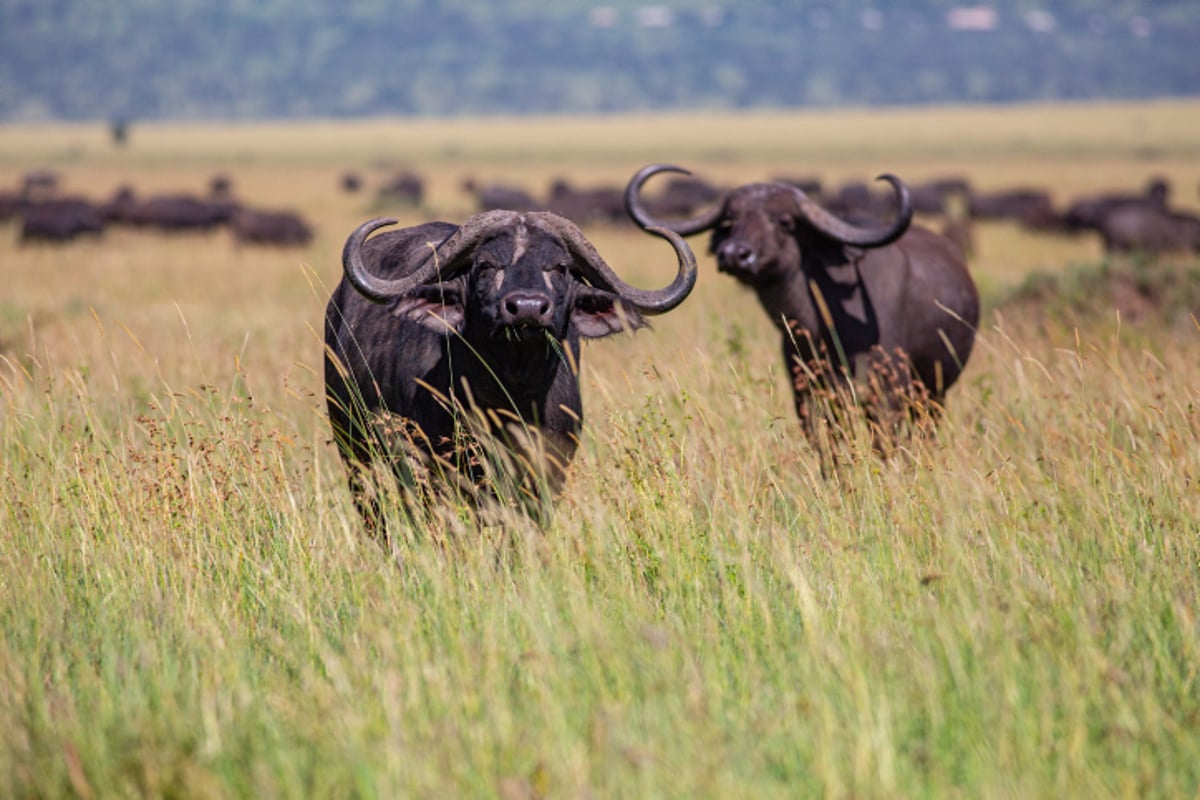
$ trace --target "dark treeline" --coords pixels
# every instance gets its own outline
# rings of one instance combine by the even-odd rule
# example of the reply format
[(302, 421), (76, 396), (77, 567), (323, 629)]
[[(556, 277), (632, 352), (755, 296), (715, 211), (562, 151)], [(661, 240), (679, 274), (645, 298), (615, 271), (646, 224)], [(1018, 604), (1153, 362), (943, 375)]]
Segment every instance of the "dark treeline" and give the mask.
[(930, 0), (815, 2), (810, 0), (629, 2), (448, 0), (126, 0), (117, 4), (80, 0), (8, 0), (0, 5), (0, 119), (220, 118), (613, 111), (645, 109), (777, 107), (1143, 97), (1200, 94), (1194, 49), (1200, 38), (1200, 5), (1188, 0), (1060, 0), (987, 6)]

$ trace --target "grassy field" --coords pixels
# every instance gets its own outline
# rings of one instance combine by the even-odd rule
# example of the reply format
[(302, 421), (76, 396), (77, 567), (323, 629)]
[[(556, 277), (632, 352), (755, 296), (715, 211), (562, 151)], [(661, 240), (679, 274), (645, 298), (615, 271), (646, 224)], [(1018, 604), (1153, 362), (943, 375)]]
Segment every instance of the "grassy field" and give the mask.
[[(702, 277), (692, 298), (649, 330), (588, 345), (582, 371), (587, 433), (554, 519), (543, 531), (519, 519), (477, 531), (446, 515), (444, 531), (404, 531), (389, 554), (362, 535), (323, 416), (320, 323), (346, 233), (375, 212), (370, 196), (339, 193), (337, 176), (353, 168), (374, 181), (401, 166), (430, 179), (430, 208), (399, 215), (462, 221), (470, 208), (458, 185), (468, 174), (543, 190), (554, 176), (620, 183), (646, 162), (666, 159), (728, 184), (792, 172), (837, 181), (891, 170), (910, 180), (964, 172), (982, 189), (1022, 184), (1049, 188), (1059, 200), (1099, 188), (1138, 189), (1152, 173), (1172, 179), (1177, 205), (1197, 208), (1200, 102), (1111, 105), (517, 120), (385, 121), (247, 126), (134, 126), (129, 148), (113, 149), (102, 126), (0, 127), (0, 188), (37, 166), (61, 172), (66, 190), (101, 198), (126, 181), (141, 190), (203, 190), (214, 172), (230, 174), (240, 197), (259, 205), (299, 207), (319, 227), (305, 250), (237, 249), (225, 234), (165, 236), (121, 230), (69, 246), (18, 246), (13, 223), (0, 230), (0, 797), (384, 797), (1194, 797), (1200, 789), (1200, 347), (1197, 263), (1106, 264), (1096, 241), (1038, 236), (999, 223), (981, 229), (972, 267), (988, 305), (975, 351), (937, 438), (887, 462), (861, 456), (830, 480), (799, 434), (774, 332), (755, 302), (701, 256)], [(631, 230), (588, 231), (609, 264), (641, 286), (664, 283), (674, 267), (665, 244)], [(1036, 302), (1002, 302), (1035, 271), (1061, 279)], [(1132, 275), (1134, 304), (1105, 275)]]

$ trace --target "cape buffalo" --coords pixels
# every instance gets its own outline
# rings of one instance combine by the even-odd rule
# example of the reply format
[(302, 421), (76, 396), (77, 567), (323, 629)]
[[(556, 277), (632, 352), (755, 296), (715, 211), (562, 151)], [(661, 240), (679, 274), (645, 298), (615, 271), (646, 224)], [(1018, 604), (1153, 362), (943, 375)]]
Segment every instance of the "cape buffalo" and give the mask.
[(474, 197), (478, 210), (482, 212), (493, 210), (506, 210), (525, 211), (544, 210), (544, 205), (535, 200), (531, 194), (521, 188), (502, 184), (480, 184), (472, 178), (467, 178), (462, 183), (462, 189)]
[(1131, 207), (1166, 210), (1170, 191), (1170, 183), (1165, 178), (1151, 178), (1142, 194), (1123, 192), (1108, 192), (1076, 199), (1068, 207), (1063, 216), (1064, 226), (1069, 232), (1090, 229), (1099, 231), (1104, 217), (1113, 211)]
[(84, 235), (100, 235), (104, 229), (104, 220), (98, 208), (86, 200), (78, 198), (58, 198), (28, 205), (23, 211), (20, 239), (21, 244), (36, 241), (51, 242), (65, 242)]
[(1172, 211), (1147, 204), (1131, 204), (1117, 205), (1105, 213), (1093, 224), (1103, 238), (1106, 253), (1139, 253), (1150, 255), (1173, 253), (1200, 253), (1200, 217), (1188, 213)]
[(238, 244), (256, 244), (282, 246), (304, 246), (310, 243), (313, 237), (312, 226), (297, 212), (289, 210), (257, 210), (241, 208), (235, 211), (229, 221), (229, 230)]
[(836, 413), (845, 403), (852, 379), (858, 382), (857, 395), (874, 421), (904, 419), (896, 411), (935, 411), (960, 374), (972, 348), (979, 315), (979, 298), (960, 249), (942, 236), (910, 224), (913, 211), (906, 186), (893, 175), (880, 176), (893, 187), (898, 208), (893, 223), (869, 229), (852, 225), (831, 214), (794, 186), (775, 183), (748, 184), (729, 191), (718, 205), (693, 219), (661, 223), (647, 214), (637, 194), (645, 180), (661, 172), (686, 172), (671, 165), (651, 165), (636, 173), (626, 189), (627, 211), (641, 227), (662, 226), (686, 237), (711, 230), (710, 252), (715, 253), (719, 269), (755, 290), (766, 313), (780, 327), (786, 368), (793, 379), (795, 406), (806, 432), (816, 444), (814, 394), (835, 400), (829, 408)]
[(210, 231), (226, 224), (238, 207), (235, 201), (224, 199), (206, 199), (185, 194), (155, 196), (144, 200), (132, 200), (122, 210), (121, 221), (132, 226), (170, 231)]
[(687, 297), (696, 281), (696, 259), (681, 237), (664, 229), (651, 230), (671, 243), (679, 263), (675, 280), (660, 290), (642, 290), (622, 282), (573, 223), (552, 213), (499, 210), (473, 215), (460, 226), (438, 221), (367, 237), (396, 220), (379, 218), (363, 223), (348, 237), (343, 253), (344, 276), (327, 305), (325, 375), (329, 416), (357, 506), (369, 528), (376, 531), (380, 516), (370, 475), (373, 456), (389, 461), (402, 487), (402, 497), (428, 503), (433, 492), (457, 486), (473, 499), (501, 495), (492, 466), (507, 467), (515, 497), (529, 509), (540, 510), (559, 488), (577, 446), (582, 423), (582, 408), (577, 374), (581, 341), (645, 326), (644, 316), (669, 312)]
[(387, 206), (420, 207), (425, 197), (425, 183), (423, 178), (414, 172), (402, 171), (394, 175), (379, 188), (375, 204), (380, 207)]
[(891, 212), (891, 198), (885, 194), (877, 192), (865, 181), (850, 181), (843, 184), (833, 193), (823, 199), (822, 204), (825, 209), (845, 219), (856, 223), (875, 222), (886, 218)]
[(972, 191), (969, 181), (961, 177), (944, 177), (930, 180), (910, 188), (913, 205), (915, 213), (929, 215), (944, 215), (955, 210), (950, 207), (956, 199), (964, 206), (961, 210), (965, 212), (969, 204)]
[(579, 188), (573, 185), (565, 178), (558, 178), (552, 182), (546, 204), (546, 209), (583, 226), (594, 224), (629, 224), (624, 209), (622, 188), (601, 186), (586, 188)]
[(1063, 225), (1062, 217), (1055, 209), (1049, 193), (1042, 189), (1022, 187), (985, 193), (972, 193), (969, 198), (968, 209), (970, 218), (980, 220), (1013, 220), (1024, 228), (1040, 231), (1051, 231), (1061, 229)]

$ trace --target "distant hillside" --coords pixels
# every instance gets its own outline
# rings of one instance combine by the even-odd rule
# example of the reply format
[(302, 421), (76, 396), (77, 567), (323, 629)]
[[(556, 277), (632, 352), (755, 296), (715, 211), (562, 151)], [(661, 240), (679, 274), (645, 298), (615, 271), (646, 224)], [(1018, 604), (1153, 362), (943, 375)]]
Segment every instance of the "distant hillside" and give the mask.
[(129, 0), (114, 4), (79, 0), (6, 0), (0, 4), (0, 119), (221, 118), (608, 111), (642, 109), (1014, 101), (1038, 99), (1124, 98), (1200, 94), (1200, 75), (1194, 50), (1200, 39), (1200, 5), (1192, 0), (1065, 0), (968, 6), (934, 0), (815, 2), (808, 0), (667, 0), (654, 4), (627, 2), (451, 0)]

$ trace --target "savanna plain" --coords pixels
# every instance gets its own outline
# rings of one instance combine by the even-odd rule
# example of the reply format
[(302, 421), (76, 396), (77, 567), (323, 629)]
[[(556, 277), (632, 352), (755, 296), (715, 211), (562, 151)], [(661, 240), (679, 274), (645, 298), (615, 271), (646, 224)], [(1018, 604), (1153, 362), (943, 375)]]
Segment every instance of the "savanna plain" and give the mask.
[[(462, 179), (499, 180), (543, 192), (553, 178), (620, 185), (644, 163), (672, 161), (726, 186), (783, 174), (814, 175), (829, 183), (891, 171), (912, 182), (959, 173), (981, 190), (1037, 185), (1060, 201), (1101, 189), (1139, 190), (1151, 174), (1170, 178), (1176, 206), (1200, 208), (1200, 102), (572, 118), (221, 125), (133, 125), (126, 147), (114, 147), (103, 125), (0, 127), (0, 186), (37, 167), (59, 172), (66, 191), (101, 199), (126, 182), (142, 193), (203, 190), (216, 172), (231, 176), (237, 197), (260, 206), (298, 208), (318, 230), (311, 245), (290, 250), (236, 246), (226, 233), (168, 235), (121, 229), (63, 245), (19, 245), (15, 222), (0, 227), (0, 796), (9, 797), (1061, 797), (1196, 797), (1200, 783), (1200, 266), (1194, 258), (1107, 258), (1096, 239), (1032, 233), (1008, 223), (980, 223), (970, 264), (986, 306), (974, 352), (936, 435), (885, 461), (871, 456), (865, 431), (851, 430), (834, 476), (801, 437), (774, 330), (751, 295), (719, 273), (695, 238), (702, 273), (692, 298), (645, 330), (586, 345), (581, 373), (586, 422), (582, 445), (553, 518), (541, 528), (517, 515), (480, 524), (450, 509), (419, 530), (400, 521), (390, 550), (363, 535), (323, 413), (321, 323), (346, 234), (376, 214), (461, 222), (472, 210)], [(636, 285), (662, 285), (675, 270), (667, 245), (630, 227), (585, 229), (609, 264)], [(371, 189), (399, 167), (425, 175), (428, 195), (421, 209), (379, 207)], [(365, 176), (363, 193), (342, 193), (338, 178), (349, 169)]]

